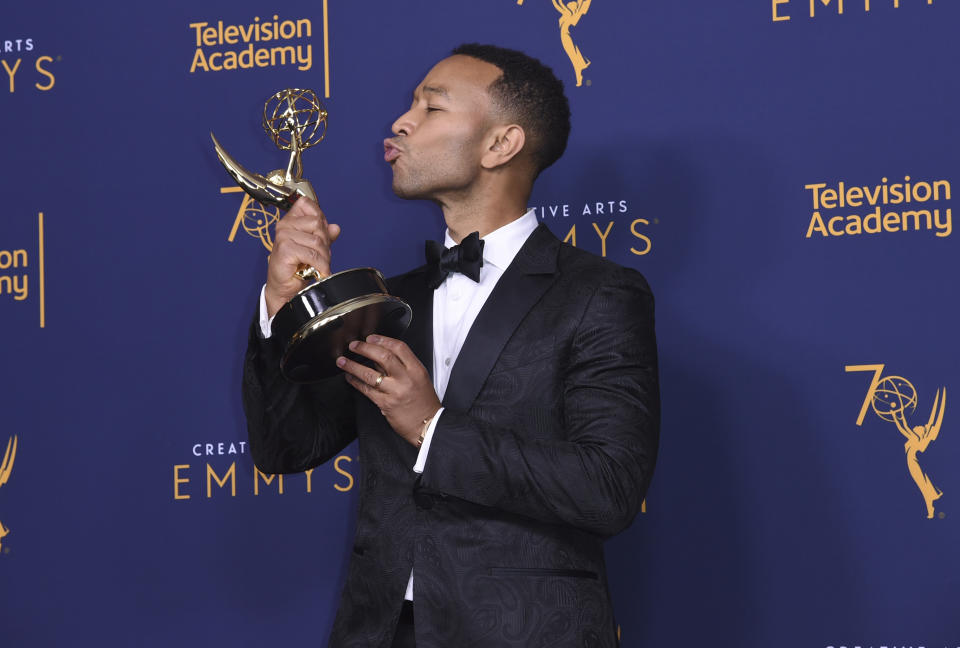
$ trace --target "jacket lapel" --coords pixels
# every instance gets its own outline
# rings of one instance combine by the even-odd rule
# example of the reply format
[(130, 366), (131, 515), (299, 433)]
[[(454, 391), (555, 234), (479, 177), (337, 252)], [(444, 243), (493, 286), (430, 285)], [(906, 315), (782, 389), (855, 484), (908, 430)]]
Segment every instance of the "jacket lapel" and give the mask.
[(453, 367), (443, 402), (444, 407), (459, 412), (468, 411), (498, 359), (502, 350), (524, 317), (554, 281), (560, 242), (542, 223), (530, 236), (500, 279), (476, 318)]

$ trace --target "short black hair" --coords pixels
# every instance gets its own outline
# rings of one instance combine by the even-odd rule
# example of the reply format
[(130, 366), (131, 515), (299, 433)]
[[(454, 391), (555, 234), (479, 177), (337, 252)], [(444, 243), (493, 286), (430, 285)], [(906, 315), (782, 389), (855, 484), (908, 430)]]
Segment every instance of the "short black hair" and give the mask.
[(502, 76), (490, 85), (488, 89), (491, 95), (503, 110), (522, 127), (534, 146), (532, 152), (537, 174), (551, 165), (562, 155), (566, 147), (570, 129), (570, 109), (563, 85), (550, 68), (531, 56), (519, 51), (491, 45), (472, 43), (457, 46), (451, 54), (469, 56), (492, 64), (502, 70)]

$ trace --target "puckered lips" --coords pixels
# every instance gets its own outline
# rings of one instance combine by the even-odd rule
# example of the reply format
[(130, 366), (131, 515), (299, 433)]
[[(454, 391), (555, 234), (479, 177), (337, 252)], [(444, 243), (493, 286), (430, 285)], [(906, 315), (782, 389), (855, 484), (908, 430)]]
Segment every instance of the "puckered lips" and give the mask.
[(384, 158), (386, 162), (391, 163), (397, 159), (402, 152), (393, 139), (389, 138), (384, 140)]

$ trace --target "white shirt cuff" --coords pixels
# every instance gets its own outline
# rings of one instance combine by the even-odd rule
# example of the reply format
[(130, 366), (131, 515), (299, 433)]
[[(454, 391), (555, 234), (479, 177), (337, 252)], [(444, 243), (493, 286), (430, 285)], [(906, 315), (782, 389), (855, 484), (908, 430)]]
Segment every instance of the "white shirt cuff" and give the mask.
[(423, 442), (420, 448), (416, 462), (413, 468), (413, 472), (420, 473), (424, 471), (426, 461), (433, 435), (437, 424), (444, 408), (442, 406), (434, 416), (428, 425), (425, 433)]
[(273, 318), (269, 316), (265, 299), (265, 284), (261, 291), (259, 306), (259, 324), (263, 338), (268, 340), (271, 336), (271, 327)]

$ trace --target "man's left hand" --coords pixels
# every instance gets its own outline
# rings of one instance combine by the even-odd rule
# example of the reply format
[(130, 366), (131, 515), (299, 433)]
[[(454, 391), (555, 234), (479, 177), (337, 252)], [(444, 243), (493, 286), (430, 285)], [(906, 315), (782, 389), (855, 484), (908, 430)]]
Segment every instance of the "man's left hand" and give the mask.
[(381, 411), (393, 429), (412, 445), (416, 445), (424, 426), (423, 420), (432, 418), (441, 406), (427, 370), (406, 344), (400, 340), (371, 334), (365, 341), (355, 341), (348, 346), (352, 352), (376, 362), (377, 368), (371, 368), (342, 356), (337, 359), (337, 365), (345, 371), (348, 383), (369, 398)]

